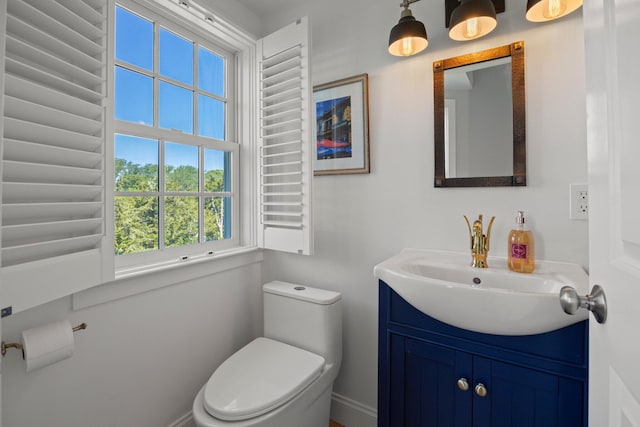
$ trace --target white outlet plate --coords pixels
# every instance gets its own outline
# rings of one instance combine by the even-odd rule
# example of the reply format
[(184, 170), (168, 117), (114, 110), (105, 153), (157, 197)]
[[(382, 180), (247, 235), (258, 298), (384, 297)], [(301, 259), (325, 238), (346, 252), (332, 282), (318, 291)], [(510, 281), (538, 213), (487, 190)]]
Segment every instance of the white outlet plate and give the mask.
[(588, 188), (587, 184), (570, 184), (570, 219), (577, 220), (588, 220), (589, 205)]

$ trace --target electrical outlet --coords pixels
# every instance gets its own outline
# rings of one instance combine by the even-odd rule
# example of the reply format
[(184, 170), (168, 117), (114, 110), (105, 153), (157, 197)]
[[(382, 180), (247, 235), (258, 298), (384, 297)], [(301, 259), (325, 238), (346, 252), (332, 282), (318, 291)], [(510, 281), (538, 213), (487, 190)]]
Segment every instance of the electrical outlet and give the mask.
[(588, 220), (589, 206), (588, 188), (587, 184), (570, 184), (570, 219), (577, 220)]

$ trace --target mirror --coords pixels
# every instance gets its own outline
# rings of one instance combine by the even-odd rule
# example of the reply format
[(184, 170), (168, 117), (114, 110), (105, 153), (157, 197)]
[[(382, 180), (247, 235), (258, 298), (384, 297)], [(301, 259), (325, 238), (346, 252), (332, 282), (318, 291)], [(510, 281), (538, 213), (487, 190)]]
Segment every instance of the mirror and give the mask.
[(433, 62), (434, 86), (435, 174), (434, 187), (526, 186), (526, 148), (524, 58), (524, 42), (520, 41), (512, 44), (439, 61)]

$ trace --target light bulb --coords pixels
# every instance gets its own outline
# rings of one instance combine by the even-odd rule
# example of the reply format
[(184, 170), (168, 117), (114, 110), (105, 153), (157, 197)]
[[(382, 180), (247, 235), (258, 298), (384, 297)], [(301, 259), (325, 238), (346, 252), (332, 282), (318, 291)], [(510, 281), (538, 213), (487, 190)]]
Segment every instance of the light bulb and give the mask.
[(557, 17), (561, 15), (566, 7), (563, 1), (559, 0), (548, 0), (547, 16), (552, 19)]
[(464, 37), (467, 38), (474, 38), (478, 35), (479, 31), (478, 19), (474, 17), (467, 20), (465, 23)]
[(415, 49), (415, 47), (413, 41), (413, 37), (406, 37), (402, 39), (402, 46), (401, 50), (403, 56), (409, 56), (413, 54)]
[(396, 56), (411, 56), (420, 52), (424, 50), (428, 45), (428, 40), (424, 38), (420, 37), (413, 37), (409, 36), (398, 40), (389, 46), (389, 53)]
[(528, 0), (526, 19), (532, 22), (541, 22), (553, 20), (567, 15), (573, 12), (582, 6), (584, 0)]

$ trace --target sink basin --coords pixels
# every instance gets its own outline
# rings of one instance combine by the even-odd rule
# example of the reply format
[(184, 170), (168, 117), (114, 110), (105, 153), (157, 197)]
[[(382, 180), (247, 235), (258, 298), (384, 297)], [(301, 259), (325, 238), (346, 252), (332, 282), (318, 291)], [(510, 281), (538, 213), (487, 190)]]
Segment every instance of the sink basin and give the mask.
[(579, 265), (552, 261), (537, 261), (535, 273), (529, 274), (518, 273), (508, 270), (506, 258), (488, 257), (489, 268), (483, 269), (470, 267), (471, 254), (429, 250), (406, 249), (374, 267), (374, 275), (383, 281), (414, 307), (426, 314), (445, 323), (461, 328), (482, 333), (504, 335), (530, 335), (552, 331), (586, 319), (588, 315), (587, 310), (581, 310), (575, 315), (567, 315), (560, 306), (559, 290), (564, 286), (573, 286), (580, 295), (588, 295), (588, 276)]

